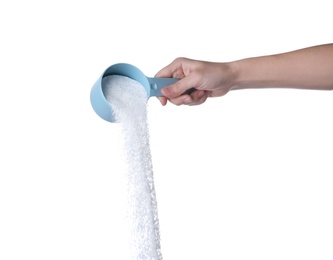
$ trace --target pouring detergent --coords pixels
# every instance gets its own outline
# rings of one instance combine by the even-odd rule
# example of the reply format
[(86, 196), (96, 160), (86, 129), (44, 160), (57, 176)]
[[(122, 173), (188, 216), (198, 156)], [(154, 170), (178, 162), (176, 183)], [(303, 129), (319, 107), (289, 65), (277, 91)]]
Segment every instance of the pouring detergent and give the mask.
[[(117, 63), (107, 68), (93, 86), (91, 90), (90, 97), (91, 104), (95, 112), (103, 119), (109, 122), (116, 122), (113, 113), (112, 104), (106, 99), (105, 94), (105, 87), (103, 83), (103, 79), (109, 76), (115, 75), (128, 77), (140, 83), (145, 89), (147, 93), (148, 98), (155, 96), (162, 96), (161, 91), (162, 87), (168, 86), (180, 80), (177, 78), (162, 78), (148, 77), (140, 70), (136, 67), (130, 64), (124, 63)], [(193, 88), (188, 90), (183, 94), (188, 94), (192, 93), (196, 89)]]
[(108, 67), (96, 82), (93, 86), (91, 90), (90, 97), (91, 104), (95, 112), (103, 119), (109, 122), (115, 122), (111, 103), (106, 99), (105, 94), (105, 87), (103, 83), (103, 78), (114, 75), (125, 76), (137, 81), (144, 87), (147, 93), (148, 98), (154, 96), (162, 96), (161, 89), (166, 86), (170, 85), (180, 80), (176, 78), (154, 78), (148, 77), (140, 70), (136, 67), (130, 64), (123, 63), (119, 63)]
[(90, 95), (91, 104), (96, 113), (103, 119), (109, 122), (120, 122), (121, 130), (123, 136), (120, 140), (124, 147), (124, 151), (126, 167), (125, 177), (127, 181), (126, 194), (127, 192), (127, 218), (129, 231), (128, 235), (130, 247), (129, 252), (133, 259), (144, 260), (149, 259), (162, 260), (158, 215), (157, 210), (157, 203), (155, 191), (151, 156), (150, 152), (146, 105), (147, 99), (152, 96), (162, 96), (161, 89), (165, 86), (173, 84), (179, 80), (174, 78), (150, 78), (145, 76), (139, 69), (132, 65), (123, 63), (119, 63), (108, 67), (92, 87)]

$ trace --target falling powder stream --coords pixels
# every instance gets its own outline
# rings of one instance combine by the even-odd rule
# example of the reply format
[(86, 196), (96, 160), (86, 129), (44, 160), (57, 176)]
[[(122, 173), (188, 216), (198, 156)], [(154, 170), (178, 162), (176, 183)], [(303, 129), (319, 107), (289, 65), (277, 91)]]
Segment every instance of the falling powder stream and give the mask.
[(116, 122), (120, 124), (124, 142), (124, 153), (126, 162), (127, 195), (128, 211), (127, 213), (130, 226), (130, 244), (132, 259), (139, 260), (162, 260), (160, 241), (159, 223), (157, 211), (157, 203), (154, 185), (152, 161), (151, 156), (149, 140), (149, 135), (147, 119), (147, 93), (144, 87), (138, 82), (127, 77), (122, 76), (113, 75), (103, 78), (103, 89), (106, 99), (111, 103), (114, 117)]

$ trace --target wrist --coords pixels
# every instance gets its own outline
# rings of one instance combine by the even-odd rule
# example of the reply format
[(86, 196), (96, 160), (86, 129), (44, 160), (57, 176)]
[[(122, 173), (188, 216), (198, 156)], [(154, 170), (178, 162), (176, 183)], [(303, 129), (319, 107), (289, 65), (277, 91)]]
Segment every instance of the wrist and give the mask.
[(231, 65), (234, 76), (234, 80), (233, 84), (232, 89), (240, 89), (259, 88), (273, 86), (276, 82), (276, 76), (274, 70), (270, 69), (270, 64), (272, 64), (274, 57), (262, 56), (264, 57), (249, 58), (235, 61), (231, 62)]
[(227, 63), (230, 73), (230, 80), (229, 82), (230, 90), (242, 89), (242, 84), (243, 78), (241, 66), (240, 61), (233, 61)]

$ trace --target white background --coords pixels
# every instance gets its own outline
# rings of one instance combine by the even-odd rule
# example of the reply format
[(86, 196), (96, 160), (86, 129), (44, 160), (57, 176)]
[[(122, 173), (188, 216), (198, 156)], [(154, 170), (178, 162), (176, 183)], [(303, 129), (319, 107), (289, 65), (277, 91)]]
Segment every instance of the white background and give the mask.
[[(3, 1), (0, 5), (0, 121), (0, 256), (0, 260), (19, 259), (95, 259), (127, 259), (123, 230), (119, 178), (119, 142), (115, 125), (100, 119), (91, 108), (89, 96), (92, 85), (107, 67), (118, 62), (129, 62), (141, 69), (147, 76), (151, 76), (178, 56), (211, 61), (228, 61), (254, 56), (273, 54), (333, 41), (332, 27), (333, 19), (330, 1), (240, 1), (146, 1), (49, 1)], [(204, 259), (333, 259), (333, 136), (333, 91), (275, 90), (236, 90), (197, 107), (161, 106), (154, 97), (148, 101), (150, 139), (160, 220), (162, 251), (165, 260)]]

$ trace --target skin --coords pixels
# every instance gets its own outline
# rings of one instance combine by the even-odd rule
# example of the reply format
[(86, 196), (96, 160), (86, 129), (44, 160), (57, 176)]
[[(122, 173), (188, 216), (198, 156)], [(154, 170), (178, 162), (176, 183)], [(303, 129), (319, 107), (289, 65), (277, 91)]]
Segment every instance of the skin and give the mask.
[[(333, 90), (333, 44), (323, 44), (283, 53), (265, 56), (255, 57), (229, 62), (213, 62), (194, 60), (186, 58), (177, 58), (171, 63), (158, 72), (154, 77), (166, 77), (181, 78), (179, 81), (169, 86), (164, 87), (161, 91), (163, 96), (158, 98), (163, 106), (167, 104), (168, 101), (176, 105), (199, 105), (203, 103), (210, 97), (217, 97), (225, 95), (232, 90), (256, 88), (290, 88), (320, 90)], [(189, 95), (183, 93), (187, 90), (193, 88), (197, 89)]]

